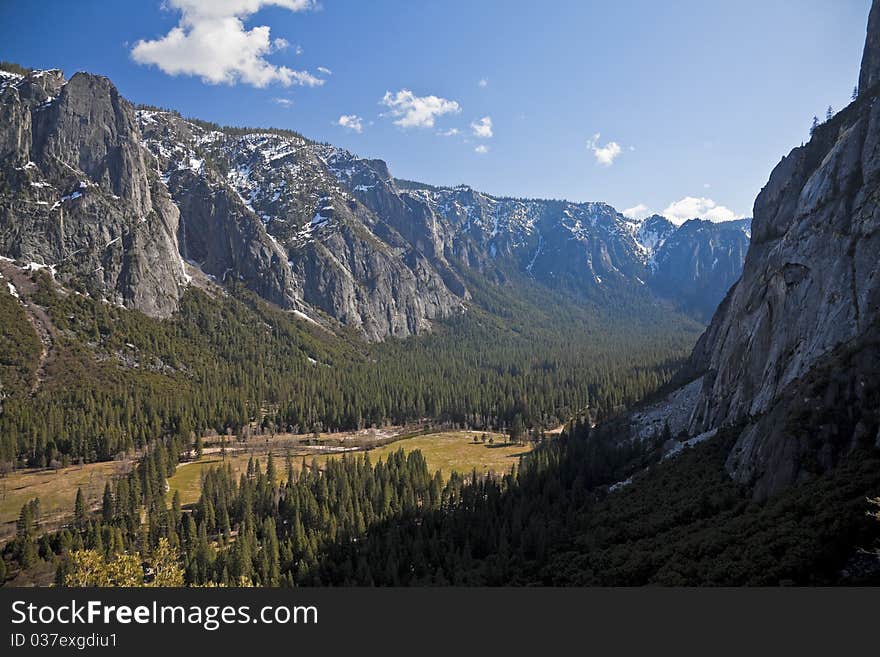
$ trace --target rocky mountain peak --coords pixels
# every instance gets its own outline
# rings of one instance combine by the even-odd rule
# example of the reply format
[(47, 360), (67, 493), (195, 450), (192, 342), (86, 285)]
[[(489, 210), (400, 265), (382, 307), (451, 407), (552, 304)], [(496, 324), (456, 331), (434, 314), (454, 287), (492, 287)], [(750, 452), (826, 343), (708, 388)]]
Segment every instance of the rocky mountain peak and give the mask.
[(134, 111), (107, 78), (79, 72), (67, 82), (59, 70), (35, 71), (23, 77), (5, 78), (0, 95), (0, 253), (26, 263), (33, 262), (49, 268), (63, 280), (101, 298), (159, 317), (173, 313), (186, 279), (176, 243), (178, 212), (157, 177), (147, 166)]
[(89, 181), (98, 185), (105, 191), (130, 201), (141, 216), (146, 215), (151, 209), (149, 182), (133, 108), (119, 94), (115, 86), (105, 77), (79, 72), (57, 89), (58, 95), (45, 103), (34, 117), (34, 134), (32, 158), (42, 169), (64, 175), (63, 168), (79, 170), (84, 173)]
[(675, 225), (667, 219), (661, 215), (655, 214), (643, 220), (639, 225), (636, 233), (636, 237), (638, 241), (648, 253), (653, 254), (676, 229)]

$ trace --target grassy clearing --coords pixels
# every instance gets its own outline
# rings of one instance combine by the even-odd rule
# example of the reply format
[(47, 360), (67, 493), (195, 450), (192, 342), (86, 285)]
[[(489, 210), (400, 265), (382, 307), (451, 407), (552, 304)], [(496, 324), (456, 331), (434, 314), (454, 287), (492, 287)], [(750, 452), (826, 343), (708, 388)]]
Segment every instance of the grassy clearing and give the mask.
[(36, 470), (32, 469), (17, 471), (0, 478), (0, 540), (5, 540), (15, 533), (15, 524), (22, 506), (35, 497), (39, 497), (41, 505), (41, 523), (45, 526), (53, 526), (72, 514), (77, 488), (82, 488), (88, 504), (94, 507), (100, 504), (105, 483), (110, 478), (119, 476), (128, 472), (132, 466), (131, 461), (114, 461), (72, 466), (58, 470)]
[[(452, 472), (469, 473), (474, 469), (481, 475), (491, 472), (500, 473), (509, 472), (522, 455), (531, 450), (531, 445), (504, 444), (505, 437), (499, 433), (472, 431), (447, 431), (405, 438), (369, 450), (371, 460), (374, 464), (380, 459), (385, 459), (390, 453), (402, 448), (406, 452), (419, 449), (424, 454), (430, 471), (440, 470), (444, 478), (448, 478)], [(182, 505), (195, 503), (199, 498), (202, 473), (207, 469), (221, 465), (225, 462), (217, 453), (205, 454), (201, 460), (181, 465), (169, 482), (169, 498), (176, 491), (180, 491)], [(259, 458), (264, 469), (269, 446), (265, 443), (254, 441), (247, 450), (227, 454), (226, 461), (237, 475), (246, 470), (248, 461), (252, 456)], [(304, 457), (308, 466), (315, 460), (320, 468), (328, 458), (339, 458), (338, 452), (330, 454), (310, 451), (305, 447), (300, 446), (291, 450), (295, 469), (300, 469)], [(272, 446), (279, 477), (285, 472), (284, 458), (285, 452), (278, 449), (278, 444)], [(487, 443), (474, 443), (474, 437), (480, 438), (484, 432), (487, 437)], [(491, 446), (488, 442), (489, 437), (495, 442)]]
[[(197, 501), (199, 497), (202, 473), (211, 468), (222, 465), (223, 459), (218, 456), (202, 456), (202, 459), (182, 464), (178, 467), (174, 475), (168, 480), (169, 488), (169, 500), (175, 491), (180, 493), (182, 504), (186, 505)], [(226, 457), (231, 461), (233, 457)]]
[[(198, 501), (200, 495), (201, 481), (204, 472), (210, 469), (227, 463), (231, 465), (234, 473), (238, 475), (246, 471), (248, 460), (253, 456), (260, 459), (261, 466), (265, 471), (265, 461), (267, 452), (263, 449), (255, 449), (251, 451), (244, 451), (227, 454), (225, 459), (218, 454), (204, 455), (200, 460), (188, 462), (180, 465), (173, 476), (168, 481), (168, 497), (169, 503), (175, 491), (179, 491), (182, 505), (192, 504)], [(276, 466), (281, 474), (284, 470), (284, 456), (275, 451)]]
[[(44, 470), (18, 471), (0, 479), (0, 541), (14, 536), (16, 520), (23, 504), (36, 497), (40, 497), (43, 525), (56, 526), (71, 516), (77, 488), (81, 486), (90, 505), (95, 509), (100, 503), (105, 482), (129, 471), (133, 464), (129, 462), (107, 462), (68, 467), (58, 471)], [(472, 431), (447, 431), (405, 438), (371, 449), (370, 458), (374, 463), (400, 448), (407, 452), (418, 449), (422, 451), (432, 472), (439, 469), (446, 479), (454, 471), (469, 473), (475, 469), (479, 474), (508, 472), (517, 463), (520, 456), (530, 451), (531, 445), (504, 444), (504, 435), (486, 432), (487, 443), (473, 443), (474, 437), (481, 437), (484, 432)], [(275, 454), (277, 471), (281, 477), (285, 471), (284, 456), (289, 449), (298, 470), (304, 457), (309, 466), (314, 459), (320, 467), (328, 458), (338, 457), (338, 453), (324, 453), (293, 442), (289, 436), (278, 436), (272, 441), (254, 439), (245, 446), (238, 444), (231, 446), (225, 458), (237, 475), (244, 472), (251, 456), (259, 458), (264, 469), (269, 449)], [(202, 473), (207, 469), (224, 464), (224, 458), (216, 451), (209, 451), (200, 460), (182, 464), (169, 480), (169, 503), (174, 491), (180, 491), (183, 505), (195, 503), (199, 498)], [(333, 436), (335, 443), (359, 448), (360, 444)], [(320, 443), (329, 442), (330, 436), (321, 436)], [(494, 445), (488, 445), (488, 438), (493, 438)]]
[[(420, 449), (425, 457), (430, 471), (440, 470), (444, 478), (448, 478), (452, 472), (469, 473), (473, 470), (482, 475), (491, 472), (499, 474), (508, 472), (519, 462), (519, 457), (527, 453), (532, 449), (531, 445), (504, 444), (504, 435), (495, 433), (475, 431), (450, 431), (419, 436), (396, 442), (371, 450), (370, 457), (373, 463), (402, 447), (407, 452)], [(493, 445), (473, 442), (475, 435), (478, 439), (484, 433), (495, 441)]]

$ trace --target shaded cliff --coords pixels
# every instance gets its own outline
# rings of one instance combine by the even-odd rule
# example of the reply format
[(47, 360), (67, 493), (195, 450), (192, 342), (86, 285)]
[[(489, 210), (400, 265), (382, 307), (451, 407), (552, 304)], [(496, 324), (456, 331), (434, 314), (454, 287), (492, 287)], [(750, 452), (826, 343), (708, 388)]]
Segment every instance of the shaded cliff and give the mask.
[(751, 243), (740, 280), (730, 291), (694, 350), (688, 372), (697, 380), (687, 388), (696, 394), (679, 395), (666, 401), (666, 416), (673, 418), (673, 431), (683, 430), (693, 437), (726, 425), (746, 424), (728, 460), (727, 469), (737, 480), (752, 483), (759, 498), (835, 465), (841, 456), (862, 442), (880, 443), (880, 369), (876, 368), (880, 314), (880, 101), (877, 72), (880, 55), (880, 11), (875, 0), (871, 12), (857, 100), (815, 130), (808, 144), (794, 149), (778, 164), (755, 201)]

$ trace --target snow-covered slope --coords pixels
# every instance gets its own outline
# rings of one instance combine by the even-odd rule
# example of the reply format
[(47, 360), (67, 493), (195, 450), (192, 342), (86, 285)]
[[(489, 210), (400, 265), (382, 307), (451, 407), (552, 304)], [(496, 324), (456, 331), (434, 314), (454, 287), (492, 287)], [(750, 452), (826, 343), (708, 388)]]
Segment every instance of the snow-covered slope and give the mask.
[(423, 255), (397, 235), (345, 188), (325, 161), (325, 149), (292, 132), (266, 131), (221, 131), (212, 126), (182, 119), (173, 113), (142, 110), (138, 114), (146, 145), (156, 157), (156, 164), (181, 212), (181, 249), (189, 260), (220, 281), (234, 276), (256, 292), (279, 305), (314, 316), (322, 315), (354, 328), (371, 340), (416, 334), (428, 328), (431, 321), (461, 310), (463, 300), (448, 287)]

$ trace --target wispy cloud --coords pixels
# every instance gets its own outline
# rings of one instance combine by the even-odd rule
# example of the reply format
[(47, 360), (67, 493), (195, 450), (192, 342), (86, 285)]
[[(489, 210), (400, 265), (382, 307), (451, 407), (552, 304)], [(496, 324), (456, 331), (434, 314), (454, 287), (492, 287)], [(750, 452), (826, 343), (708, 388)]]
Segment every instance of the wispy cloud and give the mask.
[(275, 103), (282, 106), (286, 108), (292, 107), (294, 105), (294, 101), (290, 99), (281, 97), (277, 97), (272, 99)]
[(640, 203), (630, 208), (625, 209), (620, 213), (631, 219), (642, 219), (648, 216), (650, 212), (648, 208), (645, 204)]
[(310, 73), (272, 64), (265, 56), (288, 47), (289, 43), (283, 38), (271, 39), (269, 26), (264, 25), (246, 29), (243, 20), (265, 6), (277, 6), (296, 12), (308, 10), (316, 6), (312, 0), (166, 0), (165, 6), (180, 12), (179, 23), (162, 37), (152, 40), (139, 40), (131, 50), (132, 59), (141, 64), (155, 65), (168, 75), (194, 75), (211, 84), (233, 84), (241, 82), (260, 88), (272, 83), (284, 85), (321, 86), (325, 81)]
[(319, 66), (315, 69), (320, 73), (327, 76), (330, 76), (334, 73), (329, 69), (323, 66)]
[(341, 115), (337, 121), (337, 125), (357, 133), (363, 133), (363, 118), (353, 114), (351, 115)]
[(484, 154), (488, 153), (489, 149), (486, 145), (482, 144), (480, 144), (474, 148), (474, 152), (478, 154)]
[(387, 91), (379, 103), (389, 108), (391, 116), (395, 118), (394, 123), (399, 126), (405, 128), (417, 127), (424, 128), (433, 128), (437, 117), (448, 114), (455, 114), (461, 111), (460, 105), (455, 101), (442, 98), (433, 95), (423, 96), (417, 96), (407, 89), (402, 89), (393, 94)]
[(617, 157), (622, 153), (622, 147), (615, 141), (610, 141), (603, 145), (599, 143), (601, 133), (595, 133), (587, 142), (587, 148), (592, 151), (597, 163), (600, 165), (607, 167), (612, 165)]
[(444, 131), (438, 131), (437, 134), (444, 137), (449, 137), (458, 135), (460, 131), (456, 128), (451, 128)]
[(483, 78), (478, 81), (478, 86), (481, 88), (486, 88), (488, 85), (488, 80), (485, 78)]
[(471, 123), (470, 125), (473, 135), (478, 138), (485, 139), (493, 137), (493, 124), (490, 116), (485, 116)]
[(733, 220), (743, 217), (725, 206), (717, 204), (712, 198), (687, 196), (672, 203), (663, 210), (662, 214), (674, 223), (682, 223), (690, 219), (697, 218), (705, 219), (715, 222), (720, 222)]

